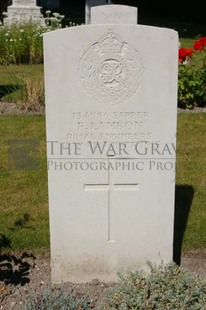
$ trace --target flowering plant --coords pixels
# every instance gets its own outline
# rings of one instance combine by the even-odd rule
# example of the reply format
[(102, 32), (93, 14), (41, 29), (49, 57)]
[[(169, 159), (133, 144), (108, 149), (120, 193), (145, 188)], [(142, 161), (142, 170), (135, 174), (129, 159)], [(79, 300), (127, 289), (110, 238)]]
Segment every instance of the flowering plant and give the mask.
[(179, 63), (184, 63), (188, 61), (188, 59), (192, 57), (193, 55), (193, 50), (190, 48), (180, 48), (179, 51), (179, 57), (178, 59)]
[[(45, 25), (39, 25), (35, 23), (30, 22), (14, 23), (10, 26), (0, 24), (0, 65), (19, 64), (35, 64), (43, 62), (43, 39), (42, 37), (44, 33), (58, 29), (62, 28), (62, 21), (64, 17), (58, 13), (54, 13), (50, 17), (51, 11), (46, 11)], [(70, 23), (69, 26), (73, 26), (75, 25)]]
[(193, 43), (193, 49), (189, 48), (179, 48), (179, 66), (178, 89), (178, 103), (179, 107), (184, 108), (192, 109), (196, 106), (201, 106), (205, 104), (206, 100), (206, 37), (199, 37), (201, 38)]
[(204, 50), (204, 49), (206, 46), (206, 37), (201, 37), (200, 39), (194, 42), (194, 49), (196, 50), (200, 50), (198, 51)]

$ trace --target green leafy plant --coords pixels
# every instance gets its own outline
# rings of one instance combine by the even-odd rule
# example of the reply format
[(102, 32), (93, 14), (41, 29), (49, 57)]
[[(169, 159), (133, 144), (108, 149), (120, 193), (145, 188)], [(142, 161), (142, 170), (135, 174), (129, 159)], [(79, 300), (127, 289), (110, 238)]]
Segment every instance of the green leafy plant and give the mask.
[(206, 301), (206, 281), (196, 275), (191, 274), (186, 270), (174, 264), (162, 265), (157, 266), (150, 263), (147, 264), (151, 272), (147, 275), (145, 272), (141, 271), (134, 272), (125, 277), (120, 274), (121, 283), (109, 291), (103, 309), (107, 310), (108, 309), (112, 310), (116, 309), (123, 310), (135, 309), (144, 310), (172, 310), (170, 309), (177, 310), (198, 310), (205, 309)]
[(203, 72), (194, 68), (194, 66), (190, 65), (183, 65), (179, 67), (178, 88), (178, 106), (183, 109), (187, 108), (188, 109), (192, 109), (197, 106), (201, 106), (203, 103), (205, 99), (206, 94), (205, 91), (205, 77), (203, 76)]
[(47, 31), (47, 28), (39, 26), (33, 23), (25, 23), (21, 25), (19, 24), (14, 24), (10, 26), (0, 26), (0, 64), (6, 65), (11, 64), (21, 64), (42, 63), (43, 59), (42, 42), (42, 34)]
[[(44, 27), (33, 22), (23, 23), (15, 23), (10, 26), (5, 26), (0, 24), (0, 65), (17, 64), (34, 64), (43, 63), (43, 41), (42, 37), (44, 33), (59, 29), (62, 27), (62, 22), (65, 16), (58, 13), (53, 13), (51, 16), (51, 12), (47, 10), (46, 14), (45, 23)], [(73, 23), (69, 23), (69, 26), (73, 26)]]
[(65, 16), (64, 15), (60, 15), (60, 14), (56, 12), (52, 13), (50, 12), (52, 11), (48, 10), (44, 13), (46, 13), (46, 17), (45, 20), (47, 27), (50, 27), (52, 31), (53, 30), (62, 28), (62, 20), (63, 20)]
[(28, 310), (55, 310), (59, 309), (64, 310), (85, 310), (89, 309), (87, 301), (84, 299), (78, 299), (73, 296), (67, 294), (58, 289), (47, 289), (42, 292), (42, 293), (30, 295), (26, 303), (25, 309)]
[(178, 107), (183, 108), (191, 109), (197, 106), (201, 106), (205, 104), (206, 100), (206, 37), (201, 37), (199, 40), (194, 42), (194, 50), (189, 48), (179, 48), (179, 65), (178, 88)]

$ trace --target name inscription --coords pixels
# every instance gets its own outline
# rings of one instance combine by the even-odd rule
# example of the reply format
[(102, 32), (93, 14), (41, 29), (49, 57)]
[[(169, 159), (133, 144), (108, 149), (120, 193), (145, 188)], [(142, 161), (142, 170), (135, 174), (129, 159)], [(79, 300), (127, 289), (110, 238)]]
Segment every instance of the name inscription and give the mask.
[(111, 111), (101, 112), (97, 111), (93, 112), (78, 112), (73, 112), (73, 118), (74, 126), (73, 124), (74, 131), (67, 134), (66, 140), (70, 142), (75, 141), (75, 142), (82, 141), (106, 141), (104, 140), (113, 141), (135, 141), (142, 140), (151, 141), (152, 136), (151, 132), (145, 131), (143, 128), (146, 123), (150, 120), (150, 116), (148, 112), (134, 112), (130, 111), (122, 112), (109, 112)]

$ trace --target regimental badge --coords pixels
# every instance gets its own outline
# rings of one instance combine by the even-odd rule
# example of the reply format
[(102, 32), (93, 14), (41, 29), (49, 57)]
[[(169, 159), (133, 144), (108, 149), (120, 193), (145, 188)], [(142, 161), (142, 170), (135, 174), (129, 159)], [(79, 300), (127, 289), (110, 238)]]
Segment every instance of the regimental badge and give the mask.
[(95, 43), (88, 48), (83, 54), (80, 60), (80, 73), (82, 84), (85, 90), (94, 100), (104, 102), (105, 104), (112, 105), (118, 104), (127, 100), (135, 93), (141, 84), (144, 68), (142, 59), (138, 51), (127, 43), (118, 35), (112, 32), (109, 32), (104, 35)]

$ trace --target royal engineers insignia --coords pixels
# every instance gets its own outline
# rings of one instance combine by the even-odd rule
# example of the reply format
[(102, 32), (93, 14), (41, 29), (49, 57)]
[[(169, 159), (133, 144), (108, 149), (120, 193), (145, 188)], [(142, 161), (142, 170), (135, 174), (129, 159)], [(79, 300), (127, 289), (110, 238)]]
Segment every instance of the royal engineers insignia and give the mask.
[(82, 84), (85, 90), (94, 100), (104, 102), (105, 104), (112, 105), (118, 104), (130, 98), (138, 89), (141, 83), (144, 68), (142, 59), (138, 51), (127, 43), (118, 35), (112, 32), (109, 32), (104, 35), (95, 43), (88, 48), (83, 54), (80, 61), (80, 72)]

